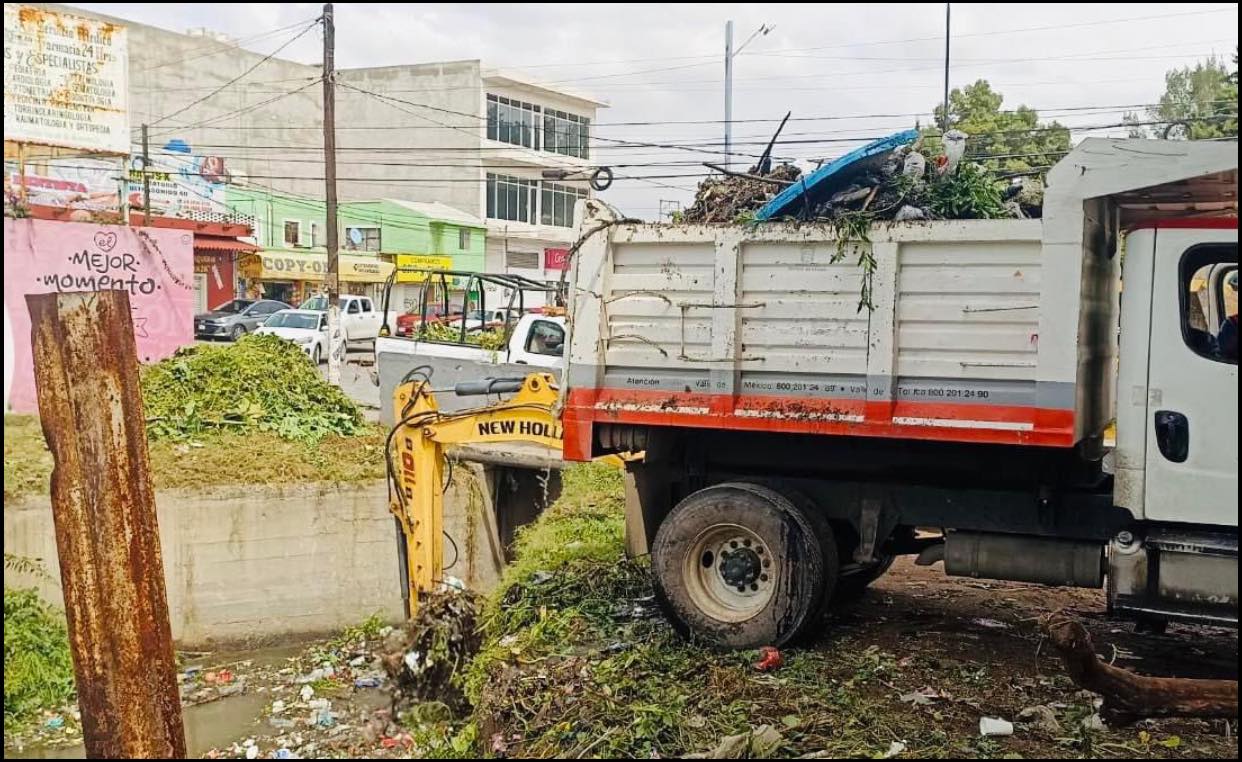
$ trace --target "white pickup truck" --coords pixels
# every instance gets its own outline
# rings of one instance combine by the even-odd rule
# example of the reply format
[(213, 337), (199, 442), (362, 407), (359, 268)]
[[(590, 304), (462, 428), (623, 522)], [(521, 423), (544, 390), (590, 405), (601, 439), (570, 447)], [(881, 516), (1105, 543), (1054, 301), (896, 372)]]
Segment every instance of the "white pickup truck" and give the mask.
[[(375, 305), (370, 297), (354, 295), (340, 294), (339, 299), (340, 317), (345, 342), (369, 341), (378, 338), (384, 319), (383, 312)], [(307, 299), (300, 305), (299, 309), (328, 312), (328, 298), (321, 294)]]

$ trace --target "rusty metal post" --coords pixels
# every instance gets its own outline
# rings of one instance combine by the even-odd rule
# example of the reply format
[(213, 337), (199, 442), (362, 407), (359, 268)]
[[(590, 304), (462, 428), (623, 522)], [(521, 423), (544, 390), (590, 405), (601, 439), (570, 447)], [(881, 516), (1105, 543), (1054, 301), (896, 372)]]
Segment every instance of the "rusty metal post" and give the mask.
[(87, 756), (93, 758), (185, 758), (186, 749), (169, 620), (153, 486), (150, 475), (136, 351), (128, 294), (117, 291), (27, 295), (41, 426), (55, 462), (51, 483), (51, 499), (67, 621)]

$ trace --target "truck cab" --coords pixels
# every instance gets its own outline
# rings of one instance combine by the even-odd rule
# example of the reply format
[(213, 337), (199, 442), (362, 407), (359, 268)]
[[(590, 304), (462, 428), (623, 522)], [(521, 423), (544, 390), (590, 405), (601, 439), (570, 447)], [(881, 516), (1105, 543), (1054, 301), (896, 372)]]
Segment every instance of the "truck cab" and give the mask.
[(1109, 555), (1109, 590), (1112, 609), (1141, 616), (1158, 612), (1192, 619), (1236, 621), (1238, 576), (1237, 559), (1238, 491), (1237, 218), (1193, 219), (1151, 221), (1134, 227), (1125, 238), (1124, 289), (1122, 294), (1114, 500), (1135, 518), (1135, 531), (1127, 530), (1112, 542)]

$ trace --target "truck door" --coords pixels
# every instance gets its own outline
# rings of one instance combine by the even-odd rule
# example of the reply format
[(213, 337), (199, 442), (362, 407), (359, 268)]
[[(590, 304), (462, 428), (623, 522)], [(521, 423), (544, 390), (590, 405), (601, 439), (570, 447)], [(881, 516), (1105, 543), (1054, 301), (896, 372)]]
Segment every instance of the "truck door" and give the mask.
[(1238, 526), (1238, 411), (1237, 296), (1238, 243), (1235, 229), (1156, 229), (1155, 241), (1148, 377), (1145, 514), (1151, 520)]

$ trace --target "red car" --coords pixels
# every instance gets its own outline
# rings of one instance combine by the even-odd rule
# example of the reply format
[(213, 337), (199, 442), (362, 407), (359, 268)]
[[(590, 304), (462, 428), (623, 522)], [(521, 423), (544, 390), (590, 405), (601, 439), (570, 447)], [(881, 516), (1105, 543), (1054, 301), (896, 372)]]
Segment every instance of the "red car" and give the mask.
[[(396, 318), (395, 336), (408, 337), (413, 335), (422, 322), (422, 316), (416, 312), (405, 312)], [(439, 305), (427, 305), (427, 323), (438, 323), (443, 319), (444, 315), (443, 307)]]

